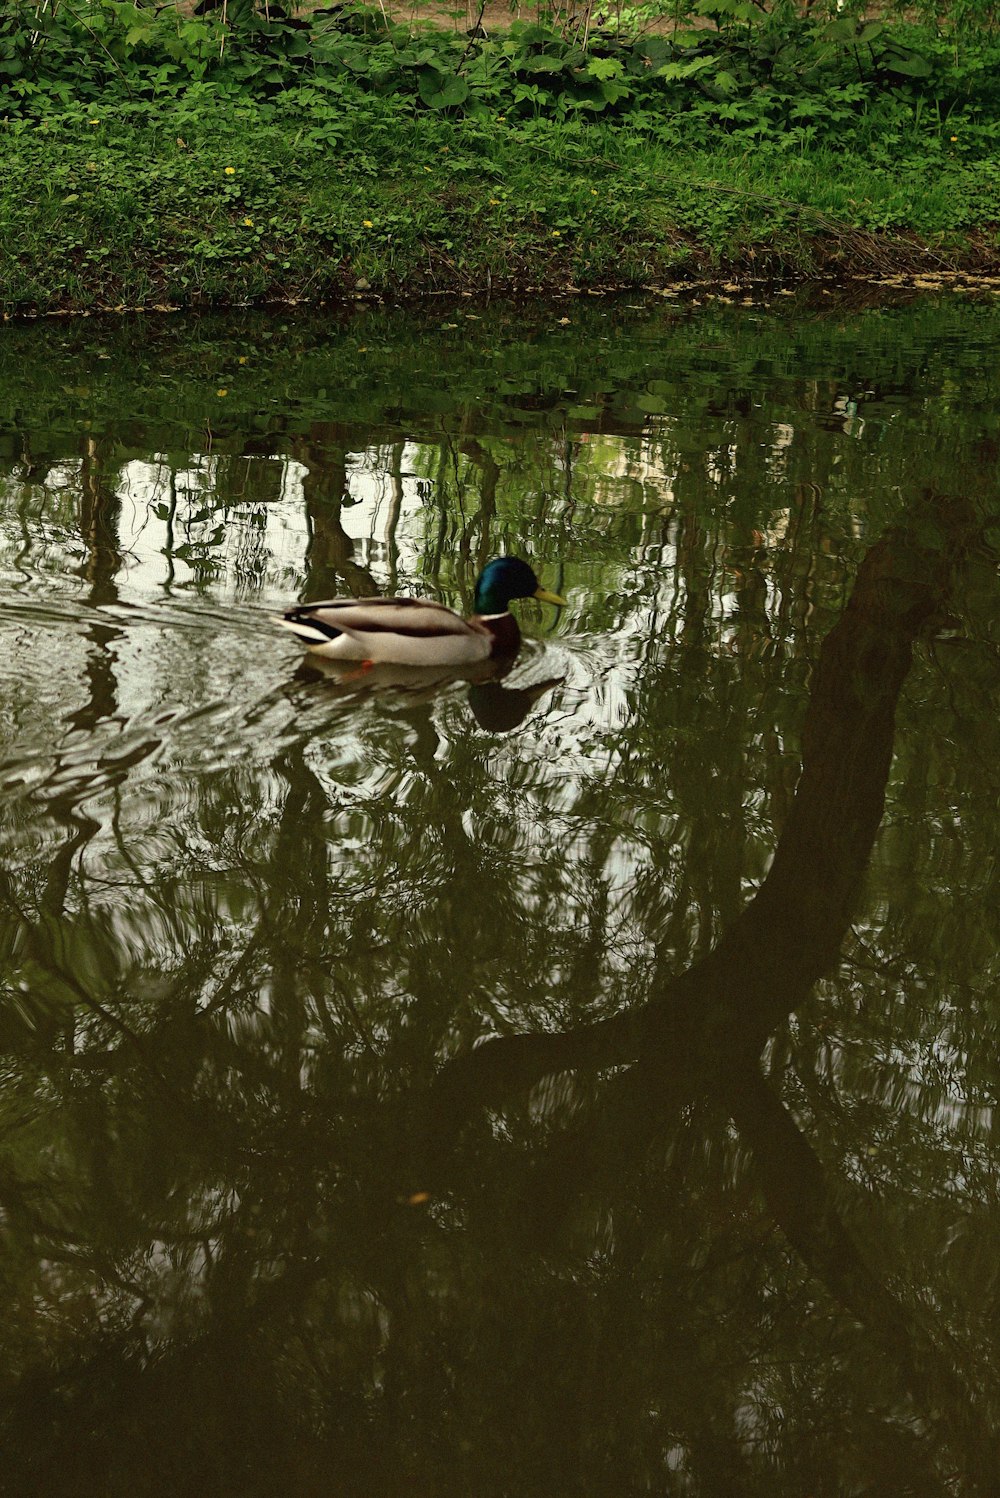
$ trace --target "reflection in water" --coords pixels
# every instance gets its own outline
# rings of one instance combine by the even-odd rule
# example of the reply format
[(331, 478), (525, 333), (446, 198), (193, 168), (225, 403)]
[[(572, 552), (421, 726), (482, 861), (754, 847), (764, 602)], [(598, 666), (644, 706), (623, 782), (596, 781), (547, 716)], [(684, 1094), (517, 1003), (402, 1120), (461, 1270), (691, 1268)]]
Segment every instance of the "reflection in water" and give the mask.
[[(0, 352), (1, 633), (0, 1206), (5, 1471), (19, 1493), (413, 1493), (821, 1495), (990, 1491), (997, 1463), (996, 1275), (997, 917), (995, 839), (997, 313), (944, 300), (850, 316), (581, 306), (571, 329), (534, 327), (494, 308), (455, 334), (379, 312), (364, 323), (203, 322), (14, 330)], [(419, 679), (329, 671), (277, 640), (266, 615), (297, 594), (413, 592), (466, 610), (483, 560), (506, 550), (527, 556), (572, 606), (557, 620), (524, 608), (528, 644), (510, 673)]]
[(469, 705), (473, 715), (483, 729), (495, 733), (507, 733), (521, 724), (534, 704), (540, 701), (546, 693), (563, 684), (564, 678), (552, 678), (518, 688), (503, 687), (499, 682), (488, 682), (471, 685), (469, 692)]
[(377, 663), (360, 668), (356, 664), (331, 661), (320, 657), (310, 657), (303, 661), (294, 676), (301, 682), (328, 681), (340, 688), (358, 694), (392, 689), (407, 694), (411, 702), (418, 700), (433, 704), (446, 684), (469, 681), (468, 702), (473, 716), (486, 731), (498, 733), (508, 732), (521, 724), (534, 704), (554, 688), (563, 684), (564, 678), (552, 678), (518, 687), (503, 686), (501, 679), (509, 674), (514, 663), (509, 657), (479, 662), (463, 668), (429, 669)]
[[(707, 958), (656, 986), (646, 1006), (574, 1031), (499, 1038), (448, 1064), (432, 1091), (432, 1137), (451, 1134), (472, 1109), (495, 1104), (557, 1072), (638, 1065), (624, 1086), (620, 1070), (612, 1086), (617, 1095), (607, 1112), (598, 1101), (585, 1128), (604, 1132), (612, 1118), (625, 1127), (627, 1160), (661, 1132), (669, 1115), (705, 1093), (724, 1105), (751, 1149), (754, 1167), (773, 1218), (812, 1272), (871, 1335), (875, 1352), (896, 1365), (919, 1418), (936, 1422), (944, 1445), (958, 1444), (958, 1462), (988, 1490), (1000, 1466), (1000, 1448), (948, 1353), (855, 1247), (813, 1150), (761, 1077), (756, 1063), (768, 1035), (806, 1000), (814, 984), (837, 961), (881, 815), (892, 750), (896, 703), (910, 665), (915, 634), (947, 604), (967, 552), (981, 542), (970, 507), (930, 495), (902, 529), (870, 549), (842, 618), (827, 637), (819, 657), (803, 731), (803, 772), (768, 874), (746, 909)], [(913, 1432), (892, 1431), (887, 1445), (897, 1474), (910, 1491), (935, 1491), (927, 1470), (931, 1458)], [(919, 544), (921, 533), (938, 531), (942, 542), (933, 547)], [(559, 1170), (567, 1164), (560, 1144)]]

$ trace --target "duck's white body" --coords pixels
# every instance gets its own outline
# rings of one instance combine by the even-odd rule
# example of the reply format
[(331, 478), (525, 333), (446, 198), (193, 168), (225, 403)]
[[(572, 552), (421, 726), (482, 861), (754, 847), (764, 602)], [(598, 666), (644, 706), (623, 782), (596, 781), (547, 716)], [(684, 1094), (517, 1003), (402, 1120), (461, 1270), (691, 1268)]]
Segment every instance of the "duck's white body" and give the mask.
[[(442, 604), (429, 600), (375, 597), (363, 599), (339, 598), (296, 607), (275, 621), (294, 633), (312, 654), (334, 660), (384, 662), (417, 666), (458, 666), (488, 660), (517, 628), (510, 613), (464, 619)], [(517, 634), (510, 642), (516, 651)]]

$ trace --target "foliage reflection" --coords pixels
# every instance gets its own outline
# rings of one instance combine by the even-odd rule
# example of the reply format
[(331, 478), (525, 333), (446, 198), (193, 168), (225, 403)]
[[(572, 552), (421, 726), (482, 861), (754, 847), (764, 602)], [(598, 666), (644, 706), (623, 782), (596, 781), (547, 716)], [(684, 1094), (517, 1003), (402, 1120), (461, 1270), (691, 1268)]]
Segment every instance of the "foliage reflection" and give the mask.
[[(373, 312), (366, 325), (254, 324), (13, 335), (2, 398), (8, 422), (0, 505), (3, 650), (2, 1118), (3, 1403), (12, 1480), (24, 1492), (167, 1492), (194, 1481), (224, 1493), (697, 1491), (717, 1494), (987, 1491), (996, 1462), (994, 1310), (996, 912), (993, 767), (997, 758), (995, 313), (945, 302), (855, 314), (581, 309), (572, 333), (493, 311), (440, 350), (441, 331)], [(463, 607), (482, 560), (507, 548), (533, 558), (572, 605), (550, 634), (539, 610), (516, 668), (503, 682), (362, 682), (303, 663), (265, 618), (296, 595), (412, 589)], [(32, 345), (28, 398), (12, 393)]]

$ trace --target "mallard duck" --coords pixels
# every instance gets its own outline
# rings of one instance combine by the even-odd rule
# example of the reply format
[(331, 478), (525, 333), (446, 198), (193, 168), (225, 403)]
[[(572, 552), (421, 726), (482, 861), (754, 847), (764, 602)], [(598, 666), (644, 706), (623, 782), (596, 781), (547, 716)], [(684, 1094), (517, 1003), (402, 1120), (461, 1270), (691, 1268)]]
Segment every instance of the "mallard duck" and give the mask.
[(566, 600), (542, 588), (531, 566), (516, 557), (500, 557), (489, 562), (476, 580), (472, 615), (465, 619), (438, 602), (409, 598), (340, 598), (298, 606), (274, 621), (293, 632), (313, 654), (333, 659), (393, 663), (421, 666), (458, 666), (499, 657), (514, 657), (520, 644), (520, 628), (508, 609), (512, 598), (533, 597), (559, 606)]

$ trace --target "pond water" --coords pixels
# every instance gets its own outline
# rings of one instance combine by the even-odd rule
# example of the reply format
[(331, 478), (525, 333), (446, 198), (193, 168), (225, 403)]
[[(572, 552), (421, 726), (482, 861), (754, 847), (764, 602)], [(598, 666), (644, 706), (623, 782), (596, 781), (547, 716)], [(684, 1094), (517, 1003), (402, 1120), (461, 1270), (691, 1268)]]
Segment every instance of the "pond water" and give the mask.
[[(0, 1415), (8, 1490), (46, 1495), (601, 1495), (825, 1495), (995, 1492), (1000, 1462), (1000, 1209), (998, 927), (1000, 306), (939, 295), (877, 305), (816, 293), (777, 306), (570, 301), (531, 312), (485, 307), (8, 326), (0, 336)], [(302, 598), (410, 592), (468, 610), (478, 567), (505, 551), (524, 556), (568, 605), (515, 604), (526, 640), (510, 674), (489, 682), (322, 671), (268, 617)]]

